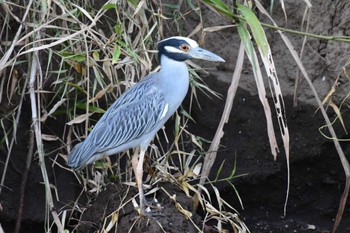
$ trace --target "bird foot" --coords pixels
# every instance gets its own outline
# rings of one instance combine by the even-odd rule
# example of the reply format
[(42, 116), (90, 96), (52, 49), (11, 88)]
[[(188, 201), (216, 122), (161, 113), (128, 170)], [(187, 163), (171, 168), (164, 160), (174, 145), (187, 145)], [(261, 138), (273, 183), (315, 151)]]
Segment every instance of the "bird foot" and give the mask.
[(163, 208), (156, 198), (155, 200), (155, 197), (152, 201), (148, 201), (145, 199), (142, 200), (139, 207), (135, 199), (133, 199), (133, 203), (135, 208), (141, 217), (142, 216), (150, 216), (154, 217), (158, 215), (163, 215), (160, 213)]

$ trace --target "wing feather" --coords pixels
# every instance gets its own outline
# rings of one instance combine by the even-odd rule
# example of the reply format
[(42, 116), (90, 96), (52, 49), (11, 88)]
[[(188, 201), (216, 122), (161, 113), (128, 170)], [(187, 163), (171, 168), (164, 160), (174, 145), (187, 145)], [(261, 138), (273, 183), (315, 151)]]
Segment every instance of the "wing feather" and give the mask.
[(153, 77), (158, 74), (156, 73), (149, 75), (127, 90), (110, 106), (97, 123), (94, 128), (97, 128), (107, 120), (114, 112), (119, 111), (119, 107), (120, 108), (131, 103), (139, 101), (152, 90), (156, 82), (154, 78)]
[(78, 168), (99, 158), (109, 153), (108, 151), (112, 149), (116, 151), (128, 142), (130, 147), (135, 147), (139, 145), (133, 145), (133, 140), (139, 139), (146, 134), (159, 129), (164, 114), (167, 110), (167, 104), (164, 99), (163, 92), (158, 89), (156, 74), (151, 74), (134, 86), (130, 88), (111, 105), (97, 123), (86, 139), (81, 143), (75, 146), (68, 159), (69, 166)]
[(107, 116), (101, 124), (89, 134), (90, 140), (89, 140), (94, 146), (99, 153), (115, 148), (131, 141), (137, 139), (159, 127), (159, 119), (161, 119), (166, 104), (162, 95), (157, 92), (152, 92), (147, 94), (142, 98), (130, 103), (125, 104), (118, 108), (118, 111), (114, 111)]

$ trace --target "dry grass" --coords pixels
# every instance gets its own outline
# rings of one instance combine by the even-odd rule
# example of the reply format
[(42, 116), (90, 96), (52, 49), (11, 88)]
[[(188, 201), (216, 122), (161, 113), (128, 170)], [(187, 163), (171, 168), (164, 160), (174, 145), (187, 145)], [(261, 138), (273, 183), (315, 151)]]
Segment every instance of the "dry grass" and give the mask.
[[(79, 199), (59, 211), (54, 208), (54, 199), (61, 190), (56, 190), (50, 182), (44, 160), (51, 154), (53, 165), (69, 171), (60, 161), (65, 160), (73, 145), (87, 136), (91, 128), (109, 105), (128, 88), (152, 71), (159, 69), (159, 67), (152, 68), (157, 55), (154, 50), (156, 42), (163, 38), (164, 31), (170, 30), (165, 26), (170, 22), (177, 27), (177, 32), (181, 34), (184, 16), (188, 14), (201, 15), (200, 8), (191, 1), (187, 1), (172, 5), (168, 4), (157, 4), (150, 1), (111, 1), (101, 6), (91, 5), (89, 1), (53, 1), (48, 2), (44, 1), (30, 1), (25, 5), (19, 2), (3, 2), (3, 23), (1, 33), (1, 49), (5, 52), (0, 61), (1, 80), (0, 93), (2, 106), (12, 105), (17, 107), (2, 110), (1, 125), (2, 131), (2, 145), (8, 152), (0, 188), (0, 193), (6, 178), (8, 164), (18, 132), (17, 128), (21, 118), (22, 104), (29, 94), (29, 100), (32, 112), (32, 129), (36, 140), (31, 144), (36, 146), (46, 191), (47, 210), (45, 228), (47, 232), (53, 231), (57, 228), (59, 232), (64, 232), (72, 218), (84, 212), (86, 207), (78, 203)], [(157, 179), (152, 178), (146, 179), (146, 184), (153, 186), (160, 178), (178, 185), (189, 196), (198, 193), (196, 185), (198, 181), (201, 167), (200, 158), (205, 152), (202, 145), (205, 141), (185, 129), (191, 114), (183, 109), (176, 114), (175, 140), (167, 143), (174, 145), (169, 149), (152, 147), (150, 157), (154, 159), (152, 166), (157, 168)], [(119, 160), (113, 163), (107, 158), (75, 174), (77, 179), (92, 198), (98, 195), (103, 188), (107, 179), (129, 185), (133, 185), (131, 171), (120, 166)], [(198, 195), (201, 204), (207, 213), (206, 221), (215, 220), (220, 231), (224, 222), (230, 224), (235, 231), (246, 232), (246, 227), (239, 219), (233, 208), (223, 201), (213, 184), (219, 206), (218, 210), (211, 204), (209, 192), (205, 187), (206, 195)], [(199, 90), (211, 95), (217, 95), (203, 83), (197, 72), (204, 69), (191, 62), (191, 105), (199, 101), (195, 95)], [(106, 217), (103, 229), (107, 232), (116, 224), (115, 215)], [(51, 122), (56, 122), (63, 127), (62, 132), (42, 131)], [(56, 148), (48, 151), (44, 145), (49, 142), (55, 142)], [(190, 153), (185, 151), (184, 144), (192, 144), (195, 149)], [(11, 31), (11, 22), (18, 22), (17, 34)], [(193, 34), (203, 29), (201, 21)], [(21, 215), (19, 216), (17, 232), (19, 231)], [(223, 211), (225, 206), (229, 207), (229, 212)], [(31, 163), (32, 152), (27, 163)], [(196, 226), (200, 232), (202, 226)], [(167, 137), (165, 131), (160, 133)], [(167, 15), (162, 14), (165, 8)]]

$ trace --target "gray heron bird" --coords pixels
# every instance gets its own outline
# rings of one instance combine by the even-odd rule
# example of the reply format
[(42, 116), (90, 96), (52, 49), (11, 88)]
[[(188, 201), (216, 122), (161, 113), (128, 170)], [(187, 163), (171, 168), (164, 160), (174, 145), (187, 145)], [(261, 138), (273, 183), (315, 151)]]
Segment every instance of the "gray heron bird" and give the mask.
[(140, 215), (144, 215), (145, 198), (142, 185), (143, 167), (145, 152), (157, 132), (173, 114), (178, 108), (185, 97), (189, 87), (189, 72), (185, 61), (191, 59), (199, 59), (211, 61), (224, 62), (224, 59), (211, 52), (199, 47), (196, 41), (186, 37), (177, 36), (164, 39), (158, 43), (158, 47), (159, 59), (161, 67), (160, 71), (150, 74), (122, 94), (108, 109), (96, 124), (85, 140), (74, 147), (68, 158), (68, 164), (71, 168), (78, 169), (99, 159), (133, 148), (140, 148), (140, 153), (135, 153), (132, 158), (132, 165), (139, 192), (140, 206)]

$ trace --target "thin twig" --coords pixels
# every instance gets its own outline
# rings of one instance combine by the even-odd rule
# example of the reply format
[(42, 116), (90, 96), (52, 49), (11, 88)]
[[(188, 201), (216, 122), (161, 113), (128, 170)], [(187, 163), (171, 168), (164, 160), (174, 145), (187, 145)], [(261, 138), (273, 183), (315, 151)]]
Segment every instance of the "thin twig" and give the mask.
[[(300, 77), (300, 69), (297, 68), (295, 77), (293, 99), (293, 107), (296, 107), (298, 98), (297, 97), (298, 93), (298, 89)], [(303, 29), (306, 15), (307, 13), (306, 27), (305, 31), (307, 32), (309, 31), (309, 27), (311, 14), (311, 8), (307, 6), (307, 7), (304, 12), (301, 28), (300, 30), (302, 31)], [(304, 48), (308, 39), (308, 37), (306, 36), (304, 36), (299, 56), (301, 60), (302, 59), (304, 51)]]
[[(311, 33), (285, 28), (278, 26), (275, 24), (271, 24), (260, 22), (261, 25), (268, 28), (277, 30), (282, 32), (286, 32), (298, 35), (304, 36), (311, 37), (323, 40), (331, 40), (335, 41), (340, 42), (350, 43), (350, 37), (348, 36), (328, 36)], [(233, 12), (229, 12), (221, 11), (221, 9), (215, 8), (215, 3), (211, 3), (210, 1), (201, 0), (203, 2), (212, 9), (216, 11), (220, 14), (232, 20), (236, 20), (239, 19), (245, 21), (247, 20), (241, 15), (234, 14)]]
[[(24, 24), (20, 24), (14, 39), (13, 39), (12, 43), (10, 47), (3, 57), (1, 58), (0, 63), (0, 72), (2, 71), (5, 66), (5, 65), (13, 51), (16, 44), (19, 39), (19, 37), (22, 31), (23, 25)], [(31, 4), (32, 6), (33, 0), (29, 0), (31, 1), (29, 2), (26, 10), (23, 16), (22, 21), (23, 23), (27, 17), (27, 16), (29, 12)]]
[[(15, 37), (9, 49), (1, 59), (0, 62), (0, 74), (5, 67), (5, 64), (9, 58), (12, 53), (17, 41), (18, 41), (20, 34), (21, 34), (23, 25), (21, 24), (18, 29)], [(6, 175), (12, 149), (16, 136), (16, 131), (17, 127), (16, 127), (13, 132), (11, 142), (8, 150), (7, 157), (5, 163), (0, 185), (0, 195), (2, 191), (2, 188), (4, 185)], [(25, 87), (22, 92), (21, 98), (19, 104), (16, 119), (16, 125), (18, 125), (21, 113), (22, 106), (24, 94), (25, 92)], [(30, 7), (32, 4), (33, 0), (31, 0), (28, 4), (27, 8), (23, 16), (22, 21), (23, 22), (24, 22), (28, 14)], [(26, 81), (25, 85), (27, 85), (27, 79)]]
[(34, 131), (32, 130), (31, 129), (30, 134), (29, 149), (28, 151), (25, 169), (22, 176), (22, 179), (20, 191), (20, 197), (18, 210), (16, 224), (14, 233), (19, 233), (23, 214), (24, 201), (25, 189), (29, 172), (31, 165), (34, 147)]
[(337, 42), (341, 42), (350, 43), (350, 37), (348, 36), (328, 36), (316, 34), (305, 32), (294, 30), (277, 26), (278, 25), (272, 25), (264, 23), (261, 23), (262, 26), (272, 29), (278, 30), (282, 32), (286, 32), (298, 35), (304, 36), (311, 37), (323, 40), (332, 40)]
[(12, 16), (15, 20), (16, 21), (19, 23), (21, 23), (20, 19), (13, 13), (8, 5), (8, 3), (4, 2), (2, 3), (1, 4), (1, 5), (4, 11)]
[[(9, 146), (3, 172), (0, 185), (0, 195), (2, 191), (2, 187), (4, 187), (5, 180), (7, 171), (8, 165), (10, 161), (11, 154), (13, 146), (16, 140), (16, 135), (18, 127), (15, 127), (13, 130), (11, 141)], [(17, 113), (15, 121), (15, 125), (18, 126), (22, 110), (22, 109), (26, 88), (23, 88), (18, 106)], [(23, 86), (27, 86), (28, 79), (25, 80), (25, 85)]]
[[(31, 68), (29, 86), (29, 91), (31, 103), (32, 116), (33, 126), (35, 134), (36, 143), (39, 157), (39, 162), (44, 182), (45, 187), (46, 197), (47, 204), (52, 215), (55, 223), (60, 233), (64, 233), (64, 229), (62, 224), (55, 209), (52, 195), (50, 187), (50, 184), (45, 164), (44, 152), (43, 145), (41, 137), (41, 128), (39, 119), (38, 115), (37, 100), (35, 95), (36, 91), (34, 87), (37, 75), (37, 72), (39, 64), (38, 51), (34, 51), (33, 54)], [(35, 39), (39, 41), (40, 35), (38, 32), (37, 38)]]

